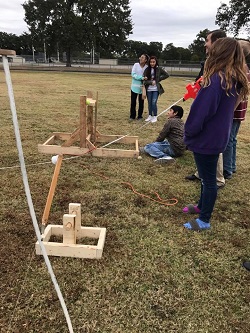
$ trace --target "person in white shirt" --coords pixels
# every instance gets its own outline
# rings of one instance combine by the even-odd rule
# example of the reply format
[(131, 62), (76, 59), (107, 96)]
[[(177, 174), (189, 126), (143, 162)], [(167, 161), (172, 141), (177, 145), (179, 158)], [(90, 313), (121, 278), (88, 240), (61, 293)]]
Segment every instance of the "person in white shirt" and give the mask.
[(131, 89), (131, 98), (130, 115), (130, 119), (131, 121), (136, 119), (136, 107), (137, 97), (139, 103), (137, 120), (138, 119), (139, 120), (143, 119), (144, 101), (142, 98), (142, 89), (144, 77), (143, 74), (148, 65), (149, 56), (146, 54), (142, 54), (139, 58), (139, 62), (134, 64), (131, 73), (132, 78)]

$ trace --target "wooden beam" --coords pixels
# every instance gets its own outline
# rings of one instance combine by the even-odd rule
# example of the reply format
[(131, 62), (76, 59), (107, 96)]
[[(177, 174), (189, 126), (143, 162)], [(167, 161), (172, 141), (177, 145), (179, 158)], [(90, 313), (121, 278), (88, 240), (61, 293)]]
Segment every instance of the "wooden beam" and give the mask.
[(86, 96), (80, 96), (80, 135), (80, 146), (81, 148), (86, 147)]
[(57, 183), (58, 178), (61, 166), (63, 157), (63, 155), (59, 155), (55, 167), (50, 188), (47, 199), (43, 215), (42, 220), (42, 225), (45, 226), (47, 225), (48, 221), (49, 214), (53, 198), (55, 190)]
[(76, 244), (76, 240), (75, 223), (75, 219), (76, 215), (74, 214), (64, 214), (63, 217), (63, 244)]
[(71, 135), (69, 139), (62, 144), (62, 147), (68, 147), (70, 146), (79, 139), (80, 132), (80, 128), (77, 128)]
[(75, 203), (70, 203), (69, 206), (69, 214), (74, 214), (75, 216), (75, 228), (76, 238), (79, 238), (79, 234), (81, 229), (81, 204)]

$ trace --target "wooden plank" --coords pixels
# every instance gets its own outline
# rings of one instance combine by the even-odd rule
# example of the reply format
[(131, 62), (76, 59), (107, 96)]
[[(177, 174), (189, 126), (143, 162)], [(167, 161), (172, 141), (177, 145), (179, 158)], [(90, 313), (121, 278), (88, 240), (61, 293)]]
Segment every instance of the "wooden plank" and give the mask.
[(49, 154), (53, 154), (62, 155), (60, 154), (71, 155), (79, 156), (83, 155), (90, 156), (92, 155), (86, 153), (90, 152), (88, 148), (82, 148), (75, 146), (68, 147), (64, 147), (56, 145), (44, 145), (38, 144), (38, 151), (41, 153)]
[(44, 144), (44, 145), (53, 144), (54, 144), (55, 140), (55, 135), (52, 135)]
[(96, 96), (95, 111), (94, 122), (93, 137), (93, 142), (95, 146), (96, 144), (96, 138), (97, 122), (97, 116), (98, 100), (98, 91), (96, 92)]
[(80, 96), (80, 135), (80, 147), (86, 147), (86, 96)]
[(16, 56), (16, 51), (12, 50), (2, 49), (0, 49), (0, 55), (7, 56)]
[(77, 203), (70, 203), (69, 206), (69, 214), (74, 214), (75, 216), (75, 228), (76, 238), (79, 238), (79, 234), (81, 229), (81, 204)]
[(63, 217), (63, 243), (64, 245), (69, 244), (76, 244), (76, 240), (75, 223), (75, 219), (76, 215), (74, 214), (64, 214)]
[(136, 149), (135, 147), (136, 151), (140, 152), (139, 151), (139, 143), (138, 138), (135, 143)]
[(49, 214), (53, 198), (55, 190), (57, 183), (58, 178), (60, 171), (61, 166), (63, 157), (63, 155), (59, 155), (55, 167), (50, 188), (47, 199), (43, 215), (42, 220), (42, 224), (43, 226), (47, 225), (48, 221)]
[[(45, 248), (48, 255), (57, 256), (71, 257), (80, 258), (97, 259), (101, 259), (99, 253), (97, 258), (97, 248), (96, 246), (86, 245), (80, 245), (76, 244), (76, 245), (58, 243), (56, 242), (43, 242)], [(41, 251), (39, 246), (39, 248), (36, 248), (36, 254), (41, 255)]]
[(100, 235), (102, 228), (94, 227), (81, 227), (79, 235), (79, 238), (87, 238), (98, 239)]
[(87, 106), (87, 130), (88, 134), (91, 134), (91, 139), (89, 140), (93, 141), (93, 106)]
[(43, 237), (43, 241), (49, 241), (50, 238), (52, 234), (52, 225), (47, 225), (44, 231)]
[(102, 134), (97, 136), (97, 141), (100, 142), (111, 142), (115, 140), (120, 139), (117, 143), (134, 144), (135, 144), (136, 140), (138, 140), (138, 136), (127, 136), (123, 137), (122, 135), (102, 135)]
[(130, 158), (137, 158), (139, 155), (139, 151), (133, 150), (115, 149), (102, 148), (98, 148), (94, 150), (93, 149), (92, 156), (99, 157), (113, 157)]
[(53, 132), (53, 134), (55, 137), (57, 139), (65, 141), (69, 139), (71, 137), (71, 133), (63, 132)]
[(89, 156), (102, 157), (117, 157), (136, 158), (139, 156), (139, 152), (136, 150), (111, 149), (105, 148), (97, 148), (93, 150), (90, 155), (88, 148), (82, 148), (74, 146), (68, 147), (64, 147), (53, 145), (38, 145), (38, 150), (40, 153), (61, 155), (61, 154), (65, 155), (82, 156), (86, 156), (91, 157)]
[(69, 139), (62, 144), (62, 147), (68, 147), (70, 146), (79, 139), (80, 132), (80, 128), (78, 128), (74, 130), (74, 133), (73, 131)]
[(87, 90), (87, 98), (92, 99), (93, 97), (93, 92), (89, 90)]
[(103, 250), (105, 241), (106, 233), (106, 228), (101, 228), (101, 229), (98, 242), (97, 247), (97, 249), (96, 258), (99, 259), (102, 257)]

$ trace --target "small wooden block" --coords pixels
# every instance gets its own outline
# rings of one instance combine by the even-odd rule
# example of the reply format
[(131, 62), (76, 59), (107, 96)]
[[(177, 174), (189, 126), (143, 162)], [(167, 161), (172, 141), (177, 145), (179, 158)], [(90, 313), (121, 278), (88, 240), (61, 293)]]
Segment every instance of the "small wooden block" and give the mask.
[(75, 219), (76, 215), (70, 214), (64, 214), (63, 219), (63, 244), (75, 244), (76, 242), (75, 223)]
[(0, 49), (0, 55), (9, 56), (7, 55), (12, 56), (10, 55), (16, 56), (16, 51), (12, 50)]

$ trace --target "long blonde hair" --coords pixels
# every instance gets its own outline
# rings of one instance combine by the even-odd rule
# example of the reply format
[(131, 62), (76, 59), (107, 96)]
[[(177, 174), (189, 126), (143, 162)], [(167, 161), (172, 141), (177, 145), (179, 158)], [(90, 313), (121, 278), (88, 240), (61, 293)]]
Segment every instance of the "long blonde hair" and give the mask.
[(207, 59), (205, 63), (203, 79), (203, 86), (205, 87), (210, 85), (211, 79), (210, 79), (213, 74), (218, 73), (221, 79), (221, 85), (229, 96), (231, 89), (235, 86), (237, 95), (239, 95), (242, 99), (246, 99), (249, 93), (249, 86), (248, 81), (246, 75), (245, 64), (245, 59), (242, 48), (238, 41), (234, 39), (229, 37), (225, 37), (217, 40), (213, 43)]

